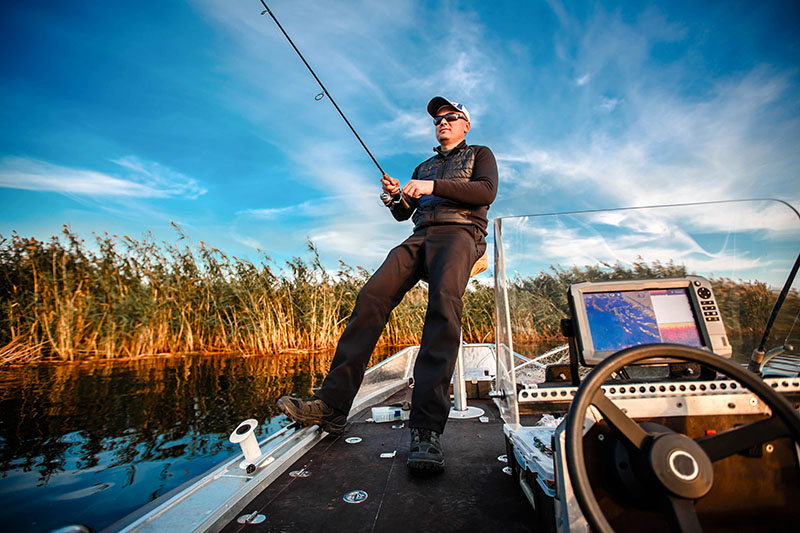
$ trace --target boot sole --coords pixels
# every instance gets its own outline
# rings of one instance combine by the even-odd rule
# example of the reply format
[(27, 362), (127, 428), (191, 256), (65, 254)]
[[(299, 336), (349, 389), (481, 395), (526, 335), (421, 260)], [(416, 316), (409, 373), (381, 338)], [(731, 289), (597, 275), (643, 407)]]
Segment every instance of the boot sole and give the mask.
[(305, 415), (300, 411), (296, 409), (294, 404), (290, 401), (285, 401), (279, 398), (277, 405), (281, 411), (294, 421), (304, 426), (319, 425), (322, 430), (335, 435), (343, 434), (347, 422), (339, 424), (315, 417)]
[(430, 459), (413, 459), (409, 458), (407, 461), (408, 468), (416, 470), (443, 471), (445, 466), (444, 460), (438, 461)]

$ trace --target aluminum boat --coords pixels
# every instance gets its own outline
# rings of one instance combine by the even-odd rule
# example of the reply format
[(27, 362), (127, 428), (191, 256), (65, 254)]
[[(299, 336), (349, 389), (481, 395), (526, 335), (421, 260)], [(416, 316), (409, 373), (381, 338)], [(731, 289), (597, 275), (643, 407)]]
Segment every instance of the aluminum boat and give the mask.
[[(499, 218), (494, 221), (496, 344), (463, 344), (453, 381), (453, 408), (442, 441), (446, 458), (446, 470), (438, 475), (417, 475), (405, 466), (410, 441), (406, 418), (417, 347), (407, 348), (367, 371), (343, 436), (332, 436), (315, 427), (289, 426), (200, 477), (182, 486), (112, 526), (109, 531), (645, 531), (797, 531), (800, 512), (800, 415), (800, 364), (794, 347), (799, 333), (800, 300), (796, 278), (800, 245), (800, 215), (781, 201), (755, 200)], [(536, 340), (555, 330), (568, 342), (542, 354)], [(230, 428), (244, 442), (251, 427)]]

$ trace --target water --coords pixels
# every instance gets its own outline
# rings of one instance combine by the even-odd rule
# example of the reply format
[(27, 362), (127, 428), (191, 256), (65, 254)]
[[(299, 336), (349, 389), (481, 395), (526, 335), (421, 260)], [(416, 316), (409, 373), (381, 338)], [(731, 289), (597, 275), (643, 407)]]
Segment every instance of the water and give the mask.
[[(174, 356), (124, 361), (42, 365), (0, 369), (0, 522), (2, 530), (44, 532), (70, 524), (83, 524), (99, 531), (143, 505), (232, 456), (239, 447), (228, 442), (229, 433), (243, 420), (254, 417), (262, 423), (256, 434), (261, 438), (289, 424), (273, 405), (281, 395), (293, 393), (304, 396), (321, 383), (331, 359), (330, 352), (249, 357), (225, 355), (201, 356)], [(386, 355), (373, 357), (375, 363)]]

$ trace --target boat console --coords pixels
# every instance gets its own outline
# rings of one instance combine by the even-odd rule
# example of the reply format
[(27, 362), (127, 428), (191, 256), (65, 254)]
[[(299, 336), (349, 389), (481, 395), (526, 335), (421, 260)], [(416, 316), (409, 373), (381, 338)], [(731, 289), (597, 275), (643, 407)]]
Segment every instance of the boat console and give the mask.
[(762, 530), (767, 525), (780, 529), (795, 527), (796, 513), (791, 502), (800, 497), (800, 472), (798, 464), (800, 377), (760, 379), (729, 360), (732, 352), (710, 281), (697, 275), (680, 278), (576, 283), (568, 288), (570, 317), (561, 324), (569, 339), (571, 385), (549, 367), (544, 383), (517, 381), (514, 402), (521, 424), (504, 426), (511, 469), (537, 513), (536, 531), (612, 531)]
[[(700, 515), (705, 528), (761, 528), (767, 519), (780, 528), (795, 522), (790, 502), (800, 494), (796, 439), (800, 438), (800, 419), (783, 394), (796, 404), (800, 398), (800, 378), (772, 378), (763, 381), (728, 361), (731, 351), (708, 280), (694, 275), (688, 278), (582, 283), (570, 287), (570, 356), (573, 368), (579, 359), (581, 366), (601, 365), (578, 386), (559, 383), (518, 383), (516, 402), (522, 419), (540, 417), (535, 426), (505, 427), (511, 468), (537, 512), (537, 530), (575, 531), (593, 529), (602, 531), (651, 529), (700, 530)], [(686, 364), (700, 364), (727, 377), (705, 380), (702, 373), (689, 372), (676, 379), (674, 371), (660, 373), (653, 368), (692, 368)], [(743, 516), (740, 503), (743, 493), (753, 511)], [(774, 485), (761, 482), (764, 470), (773, 472)]]
[[(710, 282), (701, 277), (577, 283), (568, 289), (570, 316), (563, 328), (569, 334), (572, 375), (578, 377), (577, 367), (599, 366), (578, 385), (565, 385), (559, 380), (541, 383), (519, 382), (515, 399), (522, 419), (541, 417), (533, 426), (504, 427), (512, 470), (538, 514), (537, 530), (571, 531), (592, 528), (599, 531), (656, 529), (673, 530), (699, 530), (701, 521), (706, 528), (761, 528), (767, 519), (780, 528), (795, 523), (790, 503), (800, 492), (796, 439), (800, 438), (800, 418), (784, 396), (796, 403), (800, 400), (800, 378), (773, 378), (762, 381), (729, 361), (731, 350)], [(709, 372), (675, 372), (675, 368), (691, 369), (690, 364), (700, 365), (726, 377), (705, 380)], [(744, 493), (755, 511), (743, 516), (739, 502)], [(764, 470), (772, 471), (776, 485), (761, 482)]]

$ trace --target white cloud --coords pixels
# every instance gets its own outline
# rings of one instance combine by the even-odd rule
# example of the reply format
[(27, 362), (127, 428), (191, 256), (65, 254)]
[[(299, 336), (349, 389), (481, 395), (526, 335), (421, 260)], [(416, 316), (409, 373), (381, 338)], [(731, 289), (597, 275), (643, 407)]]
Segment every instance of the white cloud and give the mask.
[(421, 142), (425, 142), (433, 144), (433, 139), (431, 133), (431, 121), (429, 117), (418, 112), (399, 111), (396, 115), (386, 126), (387, 131), (393, 131), (400, 132), (403, 137), (409, 139), (414, 139)]
[(374, 235), (372, 231), (365, 232), (364, 228), (349, 224), (344, 224), (332, 230), (323, 230), (309, 235), (310, 240), (315, 243), (320, 250), (324, 250), (335, 257), (351, 257), (360, 262), (366, 262), (370, 264), (379, 264), (387, 254), (390, 248), (399, 242), (385, 243), (381, 235)]
[(240, 235), (236, 231), (230, 230), (230, 235), (232, 239), (248, 248), (255, 250), (259, 250), (263, 248), (263, 245), (256, 239), (251, 237)]
[(129, 156), (112, 162), (128, 170), (124, 176), (77, 168), (55, 165), (41, 160), (13, 157), (0, 158), (0, 187), (100, 197), (162, 198), (178, 196), (196, 198), (206, 192), (197, 181), (154, 162), (143, 161), (133, 156)]
[(132, 172), (125, 177), (132, 181), (138, 182), (154, 190), (158, 191), (165, 196), (181, 196), (194, 199), (207, 192), (196, 180), (153, 161), (144, 161), (132, 155), (111, 161)]
[(231, 232), (239, 243), (263, 250), (270, 255), (281, 256), (289, 249), (296, 249), (307, 240), (312, 241), (326, 262), (343, 260), (370, 268), (377, 267), (390, 249), (408, 236), (412, 228), (410, 222), (398, 224), (380, 202), (375, 191), (367, 193), (329, 196), (305, 201), (296, 204), (274, 208), (241, 210), (237, 214)]
[(446, 62), (444, 70), (434, 74), (439, 78), (447, 80), (447, 84), (452, 87), (459, 88), (459, 94), (463, 95), (463, 100), (490, 92), (494, 85), (494, 68), (484, 53), (480, 52), (474, 43), (467, 43), (467, 49), (456, 53), (455, 60)]
[(620, 98), (608, 97), (602, 97), (600, 103), (598, 107), (602, 110), (606, 112), (610, 112), (614, 110), (621, 102)]
[(298, 217), (307, 217), (322, 218), (332, 216), (346, 212), (346, 207), (351, 203), (361, 205), (376, 201), (376, 195), (341, 195), (316, 198), (288, 206), (273, 208), (258, 208), (241, 210), (235, 214), (242, 216), (247, 216), (258, 219), (274, 219), (287, 216)]
[(301, 212), (306, 213), (312, 202), (303, 202), (299, 204), (278, 208), (248, 209), (237, 212), (237, 215), (248, 215), (258, 219), (273, 219), (283, 215), (294, 214)]

